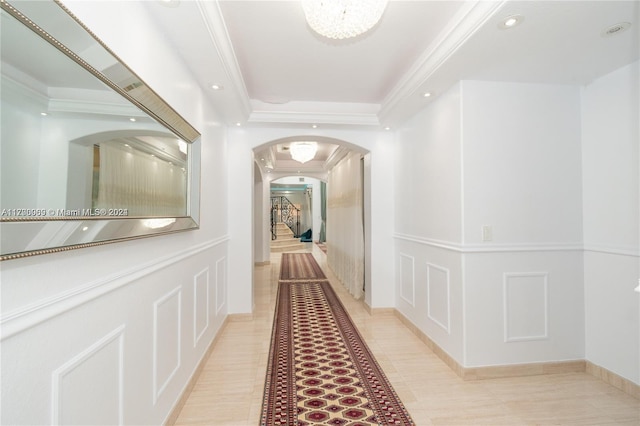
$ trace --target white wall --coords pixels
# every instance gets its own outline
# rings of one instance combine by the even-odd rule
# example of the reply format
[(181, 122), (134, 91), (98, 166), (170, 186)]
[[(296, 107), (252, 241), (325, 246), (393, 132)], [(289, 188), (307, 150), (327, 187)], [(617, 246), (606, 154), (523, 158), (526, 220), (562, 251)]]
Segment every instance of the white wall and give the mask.
[(201, 225), (199, 230), (90, 248), (3, 262), (2, 267), (2, 424), (94, 423), (161, 424), (170, 412), (228, 312), (227, 288), (229, 259), (226, 209), (219, 209), (227, 200), (226, 133), (215, 121), (216, 113), (205, 103), (190, 73), (179, 57), (157, 41), (164, 38), (148, 18), (145, 7), (140, 2), (120, 2), (116, 8), (109, 2), (72, 2), (69, 7), (84, 22), (155, 90), (202, 133), (202, 176)]
[(640, 385), (640, 294), (632, 292), (640, 277), (640, 193), (639, 116), (640, 66), (637, 62), (598, 79), (582, 89), (583, 180), (585, 292), (586, 316), (586, 359)]
[(427, 107), (397, 130), (395, 174), (395, 221), (396, 305), (400, 311), (451, 356), (462, 363), (464, 332), (463, 328), (462, 259), (460, 248), (462, 236), (462, 185), (461, 94), (459, 84), (442, 94)]
[[(399, 310), (460, 364), (469, 367), (578, 359), (584, 358), (584, 294), (583, 290), (580, 119), (579, 89), (575, 87), (470, 81), (463, 81), (438, 97), (397, 132), (396, 194), (396, 302)], [(491, 227), (492, 239), (484, 242), (482, 228), (486, 225)]]
[[(579, 88), (573, 86), (464, 81), (462, 87), (464, 232), (465, 262), (464, 270), (465, 324), (466, 335), (464, 363), (466, 367), (580, 359), (584, 359), (584, 298), (581, 247), (582, 233), (581, 155), (580, 140), (580, 107)], [(492, 241), (483, 241), (482, 226), (491, 226)]]

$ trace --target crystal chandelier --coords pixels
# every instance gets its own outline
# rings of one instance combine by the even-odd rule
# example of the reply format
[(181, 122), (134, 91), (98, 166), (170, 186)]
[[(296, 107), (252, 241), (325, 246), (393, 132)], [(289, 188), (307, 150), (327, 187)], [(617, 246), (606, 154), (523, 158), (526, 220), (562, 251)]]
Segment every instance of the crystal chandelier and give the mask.
[(290, 148), (289, 148), (292, 159), (301, 163), (307, 162), (313, 159), (316, 153), (317, 149), (317, 142), (295, 142), (290, 144)]
[(386, 7), (388, 0), (302, 0), (302, 4), (306, 19), (310, 27), (320, 35), (333, 39), (344, 39), (354, 37), (363, 33), (371, 29), (380, 19)]

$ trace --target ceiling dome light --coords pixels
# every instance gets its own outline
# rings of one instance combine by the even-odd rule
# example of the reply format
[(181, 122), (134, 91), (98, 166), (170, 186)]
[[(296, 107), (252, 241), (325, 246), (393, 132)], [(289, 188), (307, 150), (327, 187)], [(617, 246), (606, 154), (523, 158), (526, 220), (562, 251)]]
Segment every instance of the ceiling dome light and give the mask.
[(317, 142), (295, 142), (290, 144), (290, 153), (293, 160), (303, 163), (310, 161), (314, 158), (317, 151)]
[(620, 34), (621, 33), (628, 29), (631, 25), (631, 23), (627, 22), (622, 22), (611, 26), (605, 29), (601, 32), (602, 37), (607, 37)]
[(355, 37), (373, 28), (379, 21), (386, 7), (388, 0), (302, 0), (302, 5), (307, 22), (314, 31), (325, 37), (333, 39), (343, 39)]

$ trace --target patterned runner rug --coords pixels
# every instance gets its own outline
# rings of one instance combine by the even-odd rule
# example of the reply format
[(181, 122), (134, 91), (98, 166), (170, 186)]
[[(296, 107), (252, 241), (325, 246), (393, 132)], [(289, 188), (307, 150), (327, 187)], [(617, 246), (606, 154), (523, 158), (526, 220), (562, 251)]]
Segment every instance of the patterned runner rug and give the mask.
[(283, 253), (281, 260), (280, 280), (318, 279), (325, 279), (327, 278), (311, 253)]
[[(261, 426), (283, 425), (290, 426), (324, 425), (345, 426), (376, 425), (415, 425), (408, 413), (346, 312), (327, 279), (301, 279), (294, 281), (280, 281), (266, 379)], [(311, 262), (308, 258), (304, 260), (295, 259), (303, 254), (290, 254), (288, 262)]]

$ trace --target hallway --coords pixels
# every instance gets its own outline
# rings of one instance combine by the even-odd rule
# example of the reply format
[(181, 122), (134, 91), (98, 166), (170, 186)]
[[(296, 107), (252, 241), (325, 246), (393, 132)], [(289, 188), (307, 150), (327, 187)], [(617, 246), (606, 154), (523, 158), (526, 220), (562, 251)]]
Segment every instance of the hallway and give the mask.
[[(326, 256), (315, 244), (307, 243), (307, 251), (311, 251), (331, 281), (337, 293), (417, 425), (458, 425), (489, 424), (493, 425), (556, 424), (637, 425), (640, 421), (640, 401), (587, 374), (577, 373), (464, 382), (394, 316), (386, 313), (370, 316), (361, 303), (353, 300), (336, 280), (326, 265)], [(175, 425), (258, 425), (260, 417), (265, 376), (281, 253), (271, 253), (271, 265), (254, 267), (255, 309), (252, 319), (236, 318), (229, 320), (221, 332), (198, 380), (177, 419)]]

